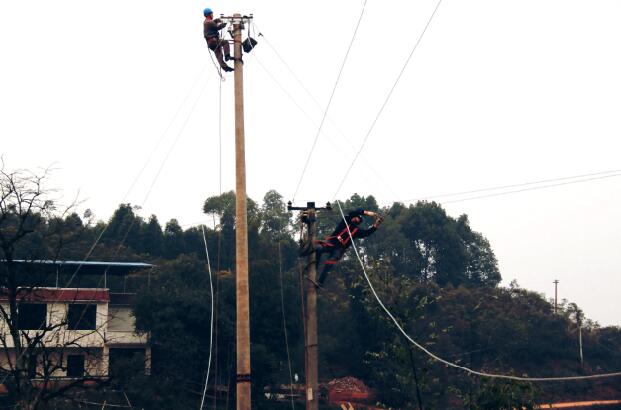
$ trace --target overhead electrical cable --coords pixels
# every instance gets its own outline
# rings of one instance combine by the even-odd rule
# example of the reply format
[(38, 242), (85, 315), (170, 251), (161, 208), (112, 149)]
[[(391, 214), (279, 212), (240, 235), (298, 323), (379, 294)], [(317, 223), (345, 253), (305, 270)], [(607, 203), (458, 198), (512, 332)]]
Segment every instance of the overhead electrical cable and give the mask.
[[(415, 202), (425, 200), (449, 197), (453, 197), (471, 194), (491, 191), (495, 191), (512, 188), (527, 186), (538, 185), (552, 182), (574, 180), (581, 178), (617, 173), (621, 173), (621, 169), (617, 169), (615, 170), (603, 171), (592, 173), (571, 176), (547, 179), (535, 181), (490, 187), (444, 194), (423, 196), (417, 198), (398, 201), (401, 202)], [(571, 181), (570, 183), (577, 183), (590, 180), (585, 179), (584, 180)], [(471, 198), (467, 198), (465, 199), (459, 199), (454, 201), (468, 200)], [(521, 190), (517, 191), (511, 191), (507, 193), (517, 192), (521, 192)], [(503, 194), (506, 192), (502, 192), (498, 194)], [(548, 185), (551, 186), (558, 186), (556, 185)]]
[(427, 22), (412, 49), (399, 73), (378, 112), (366, 134), (360, 147), (353, 159), (337, 189), (332, 198), (336, 198), (340, 192), (341, 189), (353, 167), (361, 153), (367, 141), (379, 119), (404, 73), (413, 55), (417, 49), (429, 27), (438, 9), (443, 0), (439, 0)]
[(349, 55), (365, 12), (367, 0), (364, 0), (363, 6), (357, 23), (353, 34), (340, 68), (329, 99), (324, 111), (322, 118), (304, 166), (298, 183), (293, 196), (293, 200), (294, 202), (307, 169), (318, 140), (320, 134), (337, 88)]
[[(314, 119), (299, 103), (268, 68), (260, 61), (255, 50), (254, 58), (260, 66), (270, 78), (298, 109), (309, 121), (314, 127), (318, 127), (318, 123)], [(391, 193), (393, 195), (397, 194), (391, 187), (389, 183), (379, 174), (371, 162), (370, 162), (363, 156), (362, 158), (365, 162), (366, 167), (373, 172), (373, 173)], [(337, 126), (335, 122), (331, 121), (337, 131), (350, 146), (354, 149), (354, 145), (341, 129)], [(330, 140), (333, 146), (343, 154), (346, 153), (334, 141)], [(318, 104), (317, 100), (310, 94), (311, 99)], [(331, 120), (329, 116), (326, 119)]]
[(441, 202), (444, 204), (468, 201), (498, 196), (506, 195), (523, 192), (530, 191), (545, 189), (562, 186), (593, 181), (598, 180), (606, 179), (621, 176), (621, 173), (618, 174), (606, 175), (588, 178), (565, 182), (540, 186), (536, 186), (532, 187), (509, 191), (500, 192), (477, 196), (459, 199), (445, 201)]
[(546, 377), (525, 377), (477, 371), (467, 367), (459, 365), (444, 359), (436, 355), (416, 341), (406, 332), (392, 313), (385, 305), (377, 293), (366, 271), (366, 269), (354, 240), (348, 223), (341, 206), (340, 201), (336, 200), (342, 218), (346, 225), (347, 230), (352, 239), (351, 243), (362, 270), (365, 279), (374, 297), (379, 305), (395, 325), (401, 334), (412, 344), (432, 359), (449, 367), (460, 370), (472, 375), (489, 378), (531, 382), (575, 381), (580, 380), (586, 380), (608, 378), (621, 376), (621, 372), (606, 373), (582, 376)]
[[(294, 71), (290, 65), (286, 62), (282, 56), (268, 40), (261, 31), (259, 34), (274, 53), (316, 106), (319, 110), (323, 109), (322, 105)], [(318, 126), (314, 120), (300, 105), (291, 95), (275, 76), (264, 66), (262, 67), (270, 77), (279, 87), (309, 119), (314, 126)], [(396, 194), (390, 183), (376, 170), (372, 163), (362, 156), (366, 168), (370, 170), (382, 183), (384, 187), (394, 195)], [(349, 145), (354, 149), (355, 145), (350, 139), (342, 130), (329, 114), (326, 119), (331, 123), (334, 128)], [(260, 31), (259, 29), (253, 21), (256, 30)]]

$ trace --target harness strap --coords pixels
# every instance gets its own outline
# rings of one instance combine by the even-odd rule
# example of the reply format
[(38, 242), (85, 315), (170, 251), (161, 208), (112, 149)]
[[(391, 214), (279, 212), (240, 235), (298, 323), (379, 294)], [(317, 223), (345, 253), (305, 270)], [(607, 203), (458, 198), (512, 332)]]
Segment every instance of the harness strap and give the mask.
[[(316, 241), (323, 246), (333, 246), (335, 245), (328, 241), (332, 239), (336, 239), (340, 242), (343, 247), (347, 246), (353, 235), (355, 235), (359, 228), (357, 227), (351, 229), (351, 236), (349, 235), (348, 228), (346, 227), (337, 235), (333, 236), (329, 236), (323, 241)], [(343, 236), (346, 235), (346, 237)]]
[[(358, 231), (357, 227), (351, 230), (351, 235), (349, 235), (348, 229), (347, 227), (336, 237), (343, 246), (346, 246), (347, 244), (351, 239), (354, 234)], [(347, 237), (343, 239), (343, 235), (347, 235)]]

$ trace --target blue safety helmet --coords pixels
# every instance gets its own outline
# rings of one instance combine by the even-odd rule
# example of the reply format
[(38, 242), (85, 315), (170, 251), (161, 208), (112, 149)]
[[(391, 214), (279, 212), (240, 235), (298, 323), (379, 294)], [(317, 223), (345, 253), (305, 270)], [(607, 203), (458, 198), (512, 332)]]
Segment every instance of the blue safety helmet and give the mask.
[(203, 12), (205, 17), (206, 17), (211, 14), (213, 14), (213, 12), (211, 8), (205, 8)]

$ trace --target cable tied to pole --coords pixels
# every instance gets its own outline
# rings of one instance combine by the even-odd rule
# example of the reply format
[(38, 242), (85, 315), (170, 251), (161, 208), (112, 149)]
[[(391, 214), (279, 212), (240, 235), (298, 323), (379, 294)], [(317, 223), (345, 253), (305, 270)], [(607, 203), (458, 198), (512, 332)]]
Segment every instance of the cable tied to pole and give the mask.
[[(365, 267), (353, 238), (352, 239), (352, 246), (356, 256), (361, 266), (364, 277), (374, 297), (379, 305), (395, 325), (401, 334), (413, 345), (434, 360), (445, 365), (465, 372), (472, 375), (489, 378), (529, 382), (577, 381), (608, 378), (621, 376), (621, 372), (606, 373), (582, 376), (550, 377), (523, 377), (510, 375), (489, 373), (475, 370), (446, 360), (438, 356), (427, 349), (415, 340), (406, 332), (392, 313), (385, 305), (377, 293), (368, 275)], [(336, 200), (341, 216), (346, 225), (348, 233), (351, 237), (351, 231), (341, 206), (340, 201)]]

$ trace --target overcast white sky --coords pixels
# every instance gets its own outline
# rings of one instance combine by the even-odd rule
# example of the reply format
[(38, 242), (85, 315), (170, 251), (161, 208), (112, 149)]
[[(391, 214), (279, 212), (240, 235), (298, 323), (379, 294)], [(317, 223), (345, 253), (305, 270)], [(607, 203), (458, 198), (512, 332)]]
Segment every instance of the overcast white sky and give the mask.
[[(218, 81), (202, 36), (202, 9), (207, 6), (220, 13), (252, 13), (264, 36), (254, 53), (245, 57), (246, 134), (249, 196), (258, 200), (271, 188), (291, 200), (323, 113), (265, 42), (266, 38), (276, 49), (321, 106), (325, 107), (362, 7), (363, 1), (233, 1), (223, 2), (143, 0), (98, 2), (79, 0), (0, 2), (0, 150), (9, 168), (57, 165), (53, 185), (62, 188), (67, 197), (79, 194), (100, 219), (107, 219), (121, 201), (143, 204), (142, 215), (157, 214), (162, 223), (175, 216), (183, 225), (203, 221), (201, 206), (206, 197), (219, 194), (218, 137)], [(444, 0), (338, 197), (374, 194), (381, 204), (460, 191), (620, 169), (621, 70), (621, 3), (614, 0), (461, 1)], [(621, 325), (621, 176), (594, 181), (443, 205), (452, 216), (468, 213), (473, 228), (488, 237), (498, 258), (505, 284), (516, 278), (521, 286), (553, 296), (553, 279), (560, 279), (559, 296), (577, 302), (589, 317), (605, 325)], [(295, 201), (330, 201), (435, 5), (435, 0), (370, 0), (324, 127)], [(234, 188), (232, 74), (222, 83), (223, 103), (222, 189)], [(153, 151), (154, 156), (132, 189), (132, 183)]]

